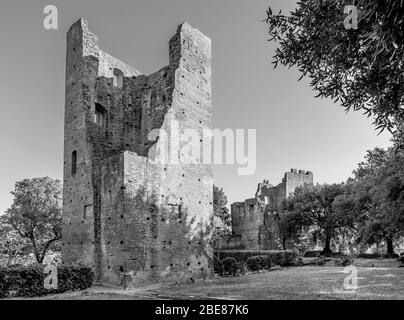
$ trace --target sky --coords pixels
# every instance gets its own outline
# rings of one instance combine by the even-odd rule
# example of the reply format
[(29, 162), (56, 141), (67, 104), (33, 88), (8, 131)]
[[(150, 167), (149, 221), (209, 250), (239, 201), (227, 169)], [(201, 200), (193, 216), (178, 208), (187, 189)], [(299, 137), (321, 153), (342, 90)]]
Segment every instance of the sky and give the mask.
[[(168, 64), (168, 42), (180, 23), (186, 21), (212, 39), (212, 55), (214, 127), (220, 129), (257, 129), (257, 166), (254, 175), (237, 176), (237, 165), (214, 166), (214, 184), (224, 188), (230, 203), (253, 197), (260, 181), (267, 180), (278, 185), (286, 171), (292, 168), (314, 171), (315, 183), (331, 183), (345, 181), (365, 155), (366, 150), (390, 146), (390, 136), (386, 133), (378, 136), (370, 120), (358, 112), (346, 113), (338, 104), (316, 98), (307, 80), (297, 81), (300, 76), (297, 70), (278, 67), (275, 71), (271, 63), (276, 44), (267, 41), (267, 29), (263, 20), (269, 4), (275, 13), (281, 8), (284, 12), (292, 10), (297, 2), (293, 0), (76, 0), (64, 1), (60, 0), (2, 0), (0, 6), (0, 40), (2, 44), (0, 67), (3, 75), (0, 79), (0, 151), (0, 214), (13, 202), (10, 193), (16, 181), (26, 178), (47, 176), (62, 179), (63, 159), (64, 92), (66, 33), (70, 25), (82, 17), (88, 20), (90, 30), (99, 37), (102, 49), (146, 74), (151, 73)], [(58, 30), (47, 30), (43, 27), (44, 7), (51, 4), (58, 8)]]

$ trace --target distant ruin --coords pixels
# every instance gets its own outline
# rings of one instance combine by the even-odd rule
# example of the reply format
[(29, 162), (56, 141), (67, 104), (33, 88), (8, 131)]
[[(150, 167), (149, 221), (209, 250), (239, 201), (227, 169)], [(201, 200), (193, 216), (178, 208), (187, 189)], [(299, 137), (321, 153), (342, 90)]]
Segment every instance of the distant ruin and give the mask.
[(232, 237), (226, 242), (218, 245), (223, 249), (269, 250), (274, 250), (283, 249), (279, 240), (278, 219), (278, 213), (280, 212), (282, 201), (295, 191), (296, 188), (304, 185), (313, 185), (313, 173), (310, 171), (291, 169), (290, 172), (285, 173), (284, 177), (281, 183), (275, 186), (271, 184), (266, 180), (258, 184), (258, 189), (254, 198), (248, 199), (243, 202), (236, 202), (231, 205), (232, 229)]

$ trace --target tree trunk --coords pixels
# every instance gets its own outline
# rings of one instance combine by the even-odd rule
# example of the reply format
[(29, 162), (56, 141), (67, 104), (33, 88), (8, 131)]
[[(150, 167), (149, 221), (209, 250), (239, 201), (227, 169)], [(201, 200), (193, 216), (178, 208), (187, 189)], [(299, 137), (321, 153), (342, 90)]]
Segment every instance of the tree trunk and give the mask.
[(41, 264), (42, 263), (41, 261), (41, 257), (39, 251), (37, 247), (36, 242), (34, 237), (32, 237), (30, 238), (33, 248), (35, 257), (37, 261), (37, 263)]
[(327, 233), (325, 239), (325, 244), (324, 248), (322, 252), (325, 255), (329, 255), (331, 252), (330, 244), (331, 242), (331, 235), (330, 237)]
[(387, 244), (387, 257), (393, 257), (395, 253), (394, 254), (394, 249), (392, 237), (388, 237), (386, 238)]

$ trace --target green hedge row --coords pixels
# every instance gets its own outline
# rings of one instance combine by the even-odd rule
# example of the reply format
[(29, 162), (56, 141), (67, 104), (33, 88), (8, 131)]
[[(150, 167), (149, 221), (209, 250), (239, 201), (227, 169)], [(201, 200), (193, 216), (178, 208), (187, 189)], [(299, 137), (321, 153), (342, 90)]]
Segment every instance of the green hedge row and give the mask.
[(44, 272), (45, 265), (33, 265), (31, 266), (19, 266), (0, 268), (0, 298), (9, 297), (30, 297), (65, 292), (71, 290), (82, 290), (91, 286), (94, 278), (93, 272), (91, 268), (80, 266), (57, 266), (57, 278), (58, 284), (57, 289), (46, 289), (44, 285), (44, 281), (47, 276)]

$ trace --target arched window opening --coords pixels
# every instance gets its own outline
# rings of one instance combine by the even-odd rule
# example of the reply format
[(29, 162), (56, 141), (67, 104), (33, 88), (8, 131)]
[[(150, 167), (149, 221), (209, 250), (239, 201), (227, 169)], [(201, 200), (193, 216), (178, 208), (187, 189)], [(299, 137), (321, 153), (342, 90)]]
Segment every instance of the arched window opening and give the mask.
[(97, 103), (95, 105), (95, 123), (101, 127), (105, 129), (107, 128), (107, 110), (101, 105)]

